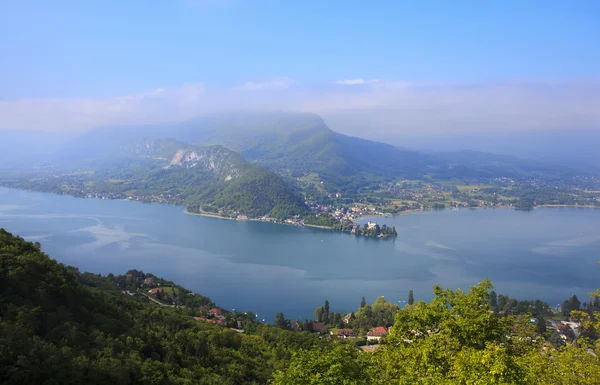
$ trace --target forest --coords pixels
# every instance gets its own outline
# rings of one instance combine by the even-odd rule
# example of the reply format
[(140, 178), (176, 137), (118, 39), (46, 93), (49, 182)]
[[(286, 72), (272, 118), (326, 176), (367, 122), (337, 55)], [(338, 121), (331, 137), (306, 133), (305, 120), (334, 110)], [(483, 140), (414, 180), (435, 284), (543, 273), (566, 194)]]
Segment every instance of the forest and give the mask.
[[(0, 382), (8, 384), (297, 384), (597, 384), (600, 377), (599, 311), (596, 300), (582, 309), (576, 297), (568, 299), (565, 304), (571, 320), (580, 323), (580, 336), (554, 345), (549, 339), (550, 331), (544, 331), (530, 318), (548, 311), (544, 305), (535, 301), (519, 301), (495, 295), (491, 282), (483, 281), (466, 291), (434, 287), (432, 301), (411, 301), (402, 308), (378, 298), (371, 306), (363, 302), (355, 314), (358, 329), (367, 330), (378, 324), (393, 326), (385, 340), (374, 353), (361, 350), (350, 340), (307, 331), (294, 331), (281, 314), (279, 327), (260, 324), (249, 314), (225, 314), (240, 324), (222, 326), (196, 319), (209, 306), (215, 305), (211, 300), (155, 276), (137, 271), (107, 276), (79, 272), (76, 268), (62, 265), (42, 252), (39, 246), (0, 229)], [(131, 295), (144, 284), (170, 288), (168, 299), (170, 306), (160, 306), (145, 295)], [(327, 302), (314, 313), (323, 322), (341, 322)]]

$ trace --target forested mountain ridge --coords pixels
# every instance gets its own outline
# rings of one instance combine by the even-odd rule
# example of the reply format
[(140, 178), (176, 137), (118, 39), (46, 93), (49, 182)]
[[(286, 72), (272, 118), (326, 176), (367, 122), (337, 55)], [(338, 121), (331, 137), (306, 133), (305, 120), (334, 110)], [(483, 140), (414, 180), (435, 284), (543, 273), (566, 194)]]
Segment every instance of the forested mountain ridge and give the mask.
[(171, 138), (192, 145), (221, 145), (236, 151), (245, 159), (258, 165), (275, 171), (292, 179), (315, 174), (319, 180), (323, 181), (329, 192), (343, 191), (346, 195), (357, 192), (360, 188), (377, 189), (377, 183), (401, 179), (418, 180), (457, 180), (507, 178), (531, 178), (568, 180), (574, 176), (588, 173), (569, 168), (507, 156), (488, 154), (474, 151), (440, 152), (410, 150), (388, 144), (346, 135), (332, 131), (321, 117), (315, 114), (278, 112), (264, 113), (242, 113), (241, 112), (200, 117), (190, 121), (174, 124), (112, 129), (100, 129), (86, 134), (74, 141), (70, 148), (62, 153), (66, 158), (82, 157), (80, 148), (93, 147), (95, 155), (84, 153), (86, 160), (98, 155), (119, 140), (134, 140), (142, 137), (155, 138)]
[(186, 144), (170, 139), (143, 138), (124, 142), (90, 163), (77, 166), (68, 171), (49, 176), (44, 175), (26, 180), (21, 178), (9, 179), (3, 183), (9, 187), (23, 188), (88, 197), (96, 197), (116, 199), (130, 199), (154, 202), (184, 204), (193, 212), (206, 211), (216, 214), (221, 213), (229, 216), (246, 215), (250, 217), (261, 217), (266, 215), (278, 219), (307, 214), (307, 209), (299, 193), (275, 172), (261, 168), (246, 161), (238, 154), (220, 145), (201, 147)]
[[(162, 307), (150, 301), (142, 288), (157, 277), (134, 270), (125, 275), (104, 277), (61, 265), (40, 251), (40, 244), (33, 244), (0, 229), (0, 382), (8, 384), (248, 384), (300, 385), (311, 384), (482, 384), (520, 384), (525, 385), (568, 384), (595, 385), (600, 377), (599, 313), (592, 315), (580, 310), (571, 312), (572, 319), (580, 323), (580, 337), (574, 342), (555, 346), (545, 341), (546, 334), (530, 321), (528, 316), (512, 317), (494, 311), (491, 283), (484, 281), (466, 291), (434, 288), (434, 299), (429, 303), (421, 301), (393, 311), (393, 329), (374, 353), (361, 353), (349, 339), (320, 336), (314, 333), (287, 330), (290, 324), (273, 327), (257, 323), (252, 313), (224, 313), (223, 322), (209, 322), (203, 317), (201, 304), (215, 305), (208, 299), (188, 291), (173, 284), (172, 291), (187, 301), (183, 307)], [(130, 296), (129, 289), (139, 289), (138, 295)], [(244, 328), (244, 333), (229, 328)]]

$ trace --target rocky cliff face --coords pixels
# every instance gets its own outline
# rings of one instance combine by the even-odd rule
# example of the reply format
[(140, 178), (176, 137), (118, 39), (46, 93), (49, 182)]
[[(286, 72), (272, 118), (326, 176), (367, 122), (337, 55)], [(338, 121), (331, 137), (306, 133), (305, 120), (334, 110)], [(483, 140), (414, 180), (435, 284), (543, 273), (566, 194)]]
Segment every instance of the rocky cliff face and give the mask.
[(174, 168), (181, 167), (187, 169), (196, 169), (204, 171), (209, 171), (221, 180), (228, 181), (240, 177), (244, 171), (251, 166), (236, 153), (222, 146), (217, 145), (204, 147), (192, 146), (168, 139), (144, 139), (131, 143), (123, 148), (125, 155), (157, 162), (165, 168)]
[(239, 157), (231, 151), (221, 146), (210, 146), (210, 147), (179, 149), (171, 159), (169, 165), (172, 167), (201, 168), (205, 170), (210, 170), (218, 176), (223, 177), (225, 181), (237, 178), (242, 174)]

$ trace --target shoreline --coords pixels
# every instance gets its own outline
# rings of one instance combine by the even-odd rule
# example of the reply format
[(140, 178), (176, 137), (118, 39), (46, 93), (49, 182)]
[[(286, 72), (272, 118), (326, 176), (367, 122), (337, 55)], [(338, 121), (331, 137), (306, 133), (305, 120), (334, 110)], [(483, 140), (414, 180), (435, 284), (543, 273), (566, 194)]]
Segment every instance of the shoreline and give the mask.
[(249, 218), (241, 220), (238, 220), (237, 218), (218, 216), (220, 215), (205, 213), (195, 213), (189, 212), (186, 208), (183, 214), (192, 215), (220, 219), (236, 221), (244, 222), (245, 221), (272, 223), (278, 225), (285, 225), (297, 227), (309, 227), (322, 229), (329, 230), (333, 230), (331, 227), (315, 225), (308, 224), (298, 225), (286, 223), (281, 223), (273, 221), (262, 220), (253, 218)]
[(547, 204), (545, 205), (535, 206), (534, 209), (537, 208), (549, 207), (550, 208), (559, 208), (563, 207), (570, 208), (585, 208), (600, 209), (600, 206), (588, 205), (559, 205)]
[[(531, 211), (541, 208), (571, 208), (594, 209), (600, 209), (600, 206), (586, 205), (570, 205), (546, 204), (544, 205), (534, 206)], [(462, 210), (468, 209), (470, 210), (503, 209), (512, 209), (518, 211), (516, 208), (509, 206), (502, 206), (498, 207), (461, 207), (457, 209)], [(421, 209), (415, 209), (411, 210), (407, 210), (390, 216), (390, 217), (395, 217), (410, 214), (417, 212), (431, 212), (437, 210), (431, 209), (427, 210)], [(371, 218), (382, 217), (381, 215), (365, 215), (364, 218)], [(445, 208), (437, 211), (451, 210), (453, 209), (449, 207)]]
[[(16, 190), (27, 191), (50, 194), (62, 196), (69, 196), (74, 198), (91, 199), (114, 200), (154, 204), (165, 204), (177, 206), (183, 206), (181, 204), (170, 202), (159, 202), (129, 199), (125, 198), (101, 198), (95, 197), (79, 196), (62, 192), (53, 192), (40, 190), (12, 187), (0, 185), (3, 188)], [(436, 211), (434, 210), (425, 210), (421, 208), (406, 210), (395, 214), (385, 215), (363, 215), (357, 217), (355, 224), (359, 224), (360, 218), (375, 218), (388, 217), (392, 218), (421, 212)], [(533, 206), (532, 211), (541, 208), (569, 208), (592, 209), (600, 209), (600, 206), (590, 205), (548, 204)], [(285, 225), (299, 227), (309, 227), (332, 231), (336, 231), (332, 227), (308, 224), (299, 225), (282, 222), (270, 221), (252, 218), (248, 218), (239, 221), (269, 222), (280, 225)], [(208, 217), (218, 219), (238, 221), (238, 218), (227, 217), (203, 212), (195, 213), (190, 212), (184, 208), (184, 214)], [(459, 210), (466, 209), (510, 209), (517, 210), (513, 207), (509, 206), (503, 206), (499, 207), (460, 207)], [(441, 210), (452, 209), (451, 207), (447, 207)]]

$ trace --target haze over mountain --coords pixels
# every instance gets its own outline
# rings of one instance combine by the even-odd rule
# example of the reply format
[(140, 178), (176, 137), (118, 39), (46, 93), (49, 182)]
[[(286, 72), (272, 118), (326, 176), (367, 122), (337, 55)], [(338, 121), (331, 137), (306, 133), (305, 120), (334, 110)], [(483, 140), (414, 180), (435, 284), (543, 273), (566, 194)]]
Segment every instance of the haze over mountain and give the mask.
[(326, 185), (330, 191), (338, 190), (347, 193), (355, 192), (360, 188), (376, 189), (377, 183), (399, 179), (421, 179), (425, 178), (442, 179), (495, 178), (506, 177), (513, 178), (536, 177), (551, 180), (571, 177), (588, 171), (508, 156), (495, 155), (473, 151), (445, 152), (417, 151), (345, 135), (332, 131), (320, 116), (313, 114), (279, 112), (265, 113), (235, 112), (235, 113), (211, 115), (176, 124), (162, 124), (125, 128), (121, 127), (100, 129), (81, 135), (55, 154), (48, 164), (54, 166), (74, 168), (91, 167), (98, 169), (111, 166), (111, 162), (122, 156), (125, 148), (131, 149), (132, 144), (147, 139), (173, 139), (182, 143), (173, 146), (174, 141), (162, 141), (160, 148), (135, 148), (139, 150), (152, 151), (155, 156), (161, 155), (165, 162), (175, 156), (177, 146), (223, 146), (239, 153), (240, 157), (257, 165), (274, 171), (291, 180), (313, 174)]

